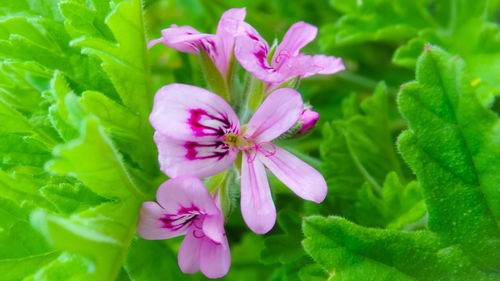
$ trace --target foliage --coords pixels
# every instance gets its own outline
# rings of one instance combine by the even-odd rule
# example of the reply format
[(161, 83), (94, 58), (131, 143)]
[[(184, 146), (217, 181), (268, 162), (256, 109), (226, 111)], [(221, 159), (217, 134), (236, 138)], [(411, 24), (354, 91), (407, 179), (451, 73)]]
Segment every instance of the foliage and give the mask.
[(436, 47), (428, 46), (417, 62), (417, 81), (404, 85), (399, 95), (399, 104), (402, 113), (409, 121), (409, 130), (402, 133), (399, 139), (399, 148), (405, 159), (416, 173), (418, 180), (424, 191), (425, 202), (429, 213), (428, 230), (409, 233), (392, 230), (383, 230), (360, 227), (340, 217), (323, 218), (319, 217), (310, 217), (303, 223), (306, 251), (331, 274), (332, 280), (359, 280), (368, 276), (374, 280), (495, 280), (500, 277), (498, 272), (500, 257), (500, 233), (498, 227), (498, 187), (499, 147), (499, 122), (497, 116), (480, 104), (464, 69), (464, 62)]
[(0, 0), (0, 219), (0, 274), (2, 280), (205, 280), (203, 274), (185, 275), (179, 271), (176, 254), (182, 240), (148, 241), (135, 236), (136, 217), (142, 201), (153, 200), (158, 185), (167, 178), (158, 169), (157, 153), (148, 119), (155, 90), (166, 84), (176, 82), (204, 86), (197, 57), (160, 47), (146, 48), (147, 40), (160, 37), (160, 30), (172, 24), (190, 25), (203, 32), (214, 32), (221, 13), (229, 8), (247, 6), (247, 20), (269, 41), (280, 39), (291, 24), (302, 20), (320, 27), (319, 43), (308, 44), (305, 52), (342, 56), (348, 70), (333, 76), (304, 78), (298, 90), (321, 116), (318, 128), (301, 138), (283, 141), (279, 144), (322, 171), (330, 189), (326, 200), (320, 205), (297, 198), (276, 179), (269, 177), (278, 210), (278, 224), (265, 236), (249, 233), (236, 207), (225, 226), (232, 254), (232, 266), (225, 280), (498, 280), (500, 276), (500, 173), (500, 126), (498, 120), (500, 84), (500, 43), (499, 22), (500, 0), (372, 0), (290, 1), (122, 0)]

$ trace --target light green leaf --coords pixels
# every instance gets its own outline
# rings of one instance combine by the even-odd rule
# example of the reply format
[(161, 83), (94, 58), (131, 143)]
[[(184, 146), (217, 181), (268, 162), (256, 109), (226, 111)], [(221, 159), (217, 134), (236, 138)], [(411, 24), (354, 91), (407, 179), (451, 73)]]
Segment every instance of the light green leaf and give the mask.
[(94, 207), (104, 202), (109, 201), (104, 198), (99, 196), (83, 185), (78, 183), (73, 184), (67, 183), (62, 183), (60, 184), (49, 184), (40, 188), (40, 193), (62, 213), (69, 214), (74, 213), (80, 210), (89, 208), (90, 207)]
[[(141, 1), (136, 0), (129, 2), (124, 2), (117, 5), (105, 21), (116, 41), (106, 38), (106, 34), (89, 34), (73, 40), (70, 45), (81, 47), (83, 53), (98, 57), (102, 62), (102, 67), (112, 81), (114, 88), (118, 93), (119, 97), (116, 101), (125, 105), (128, 109), (114, 109), (118, 106), (114, 106), (109, 110), (122, 112), (130, 109), (132, 114), (136, 116), (131, 119), (139, 121), (138, 126), (132, 123), (131, 126), (136, 126), (133, 131), (126, 134), (136, 136), (143, 145), (137, 146), (120, 146), (124, 153), (130, 154), (143, 170), (149, 173), (157, 173), (156, 156), (156, 151), (152, 137), (153, 131), (147, 120), (152, 106), (152, 93), (149, 80), (149, 66), (142, 15)], [(130, 119), (120, 119), (126, 115), (113, 116), (118, 124), (127, 124)], [(74, 24), (77, 18), (70, 18), (68, 25), (76, 29), (83, 28)], [(115, 126), (115, 133), (123, 135), (123, 131), (119, 133)], [(111, 100), (105, 104), (110, 105)], [(84, 33), (85, 29), (80, 31)]]
[(125, 270), (131, 280), (138, 281), (166, 281), (189, 280), (190, 278), (182, 273), (179, 268), (177, 260), (177, 255), (166, 244), (161, 241), (147, 241), (137, 237), (133, 241), (125, 263)]
[(38, 167), (43, 167), (44, 163), (51, 158), (50, 153), (43, 145), (43, 144), (31, 138), (12, 134), (7, 135), (0, 135), (0, 153), (2, 156), (2, 166), (19, 165)]
[[(142, 25), (142, 9), (139, 1), (111, 3), (103, 0), (83, 1), (19, 1), (19, 5), (1, 5), (0, 34), (0, 121), (5, 119), (7, 125), (2, 131), (4, 150), (0, 149), (3, 169), (0, 173), (1, 202), (13, 202), (0, 211), (15, 214), (9, 206), (23, 205), (23, 216), (12, 216), (2, 223), (0, 252), (4, 254), (0, 260), (6, 264), (17, 258), (26, 267), (21, 271), (17, 270), (11, 275), (13, 280), (113, 280), (120, 271), (131, 241), (134, 235), (138, 209), (146, 191), (150, 193), (157, 174), (156, 151), (147, 117), (152, 100), (149, 85), (146, 45)], [(95, 39), (111, 44), (114, 54), (85, 55), (77, 44), (70, 45), (70, 41), (91, 42)], [(38, 257), (53, 252), (62, 253), (38, 263)], [(125, 104), (116, 90), (130, 98), (130, 104)], [(123, 57), (134, 64), (132, 69), (129, 65), (121, 65)], [(43, 172), (44, 163), (48, 169), (61, 175)], [(46, 152), (53, 155), (45, 159)], [(91, 53), (87, 46), (84, 52)], [(121, 57), (114, 56), (121, 51)]]
[[(103, 68), (109, 76), (112, 81), (124, 104), (138, 113), (147, 116), (151, 110), (152, 100), (152, 95), (147, 93), (151, 93), (147, 80), (147, 76), (149, 72), (149, 66), (147, 58), (147, 51), (142, 20), (142, 11), (140, 1), (136, 0), (128, 2), (123, 2), (116, 6), (114, 10), (106, 20), (107, 24), (113, 33), (116, 43), (100, 38), (94, 38), (92, 35), (83, 37), (72, 41), (72, 45), (82, 47), (84, 53), (98, 56), (103, 62)], [(139, 96), (137, 93), (143, 93)]]
[(39, 270), (32, 275), (27, 277), (23, 279), (23, 281), (46, 280), (79, 280), (84, 281), (87, 274), (95, 270), (93, 263), (89, 260), (83, 257), (73, 254), (66, 252), (62, 252), (58, 257), (42, 267), (39, 267)]
[(0, 271), (2, 274), (2, 279), (6, 281), (13, 281), (22, 280), (24, 276), (28, 276), (36, 271), (36, 269), (41, 267), (58, 257), (59, 252), (51, 252), (44, 254), (31, 256), (22, 258), (14, 259), (7, 259), (0, 260)]
[(127, 198), (132, 195), (138, 199), (143, 199), (144, 195), (133, 178), (129, 173), (121, 156), (116, 149), (109, 138), (104, 132), (104, 128), (100, 127), (98, 121), (91, 119), (86, 121), (85, 129), (82, 133), (82, 138), (73, 141), (55, 148), (54, 153), (56, 158), (48, 162), (46, 166), (48, 170), (64, 175), (69, 173), (75, 176), (84, 182), (94, 192), (106, 198)]

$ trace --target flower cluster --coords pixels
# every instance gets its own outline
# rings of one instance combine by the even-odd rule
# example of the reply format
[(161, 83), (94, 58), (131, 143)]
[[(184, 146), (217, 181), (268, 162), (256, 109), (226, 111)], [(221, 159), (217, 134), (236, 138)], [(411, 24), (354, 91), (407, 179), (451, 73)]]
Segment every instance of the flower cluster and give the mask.
[[(276, 145), (273, 141), (284, 136), (305, 134), (315, 123), (320, 116), (303, 104), (301, 96), (295, 89), (289, 88), (303, 78), (316, 74), (331, 74), (344, 69), (341, 59), (322, 55), (309, 56), (298, 51), (315, 38), (318, 28), (303, 22), (295, 23), (288, 31), (279, 45), (270, 47), (254, 28), (244, 21), (245, 8), (228, 10), (222, 15), (215, 34), (204, 34), (188, 26), (172, 26), (162, 31), (162, 37), (151, 41), (149, 47), (159, 43), (176, 50), (199, 55), (201, 64), (217, 71), (205, 71), (206, 82), (213, 92), (194, 86), (182, 84), (172, 84), (164, 86), (156, 93), (150, 121), (155, 130), (154, 139), (158, 147), (160, 168), (170, 179), (159, 187), (157, 194), (157, 202), (146, 202), (141, 206), (137, 232), (144, 239), (165, 239), (181, 235), (186, 235), (179, 251), (179, 266), (184, 273), (191, 273), (200, 270), (208, 277), (213, 278), (224, 276), (230, 268), (230, 252), (223, 225), (232, 203), (235, 192), (228, 192), (227, 188), (234, 185), (223, 183), (233, 178), (241, 181), (239, 193), (242, 216), (248, 227), (256, 233), (263, 234), (271, 230), (276, 220), (276, 211), (266, 173), (266, 168), (297, 195), (304, 199), (319, 203), (323, 201), (327, 192), (326, 182), (320, 173), (297, 157)], [(239, 64), (247, 73), (244, 88), (238, 89), (234, 86), (235, 72)], [(207, 189), (200, 179), (222, 175), (222, 180), (218, 184)], [(228, 177), (231, 172), (236, 177)]]

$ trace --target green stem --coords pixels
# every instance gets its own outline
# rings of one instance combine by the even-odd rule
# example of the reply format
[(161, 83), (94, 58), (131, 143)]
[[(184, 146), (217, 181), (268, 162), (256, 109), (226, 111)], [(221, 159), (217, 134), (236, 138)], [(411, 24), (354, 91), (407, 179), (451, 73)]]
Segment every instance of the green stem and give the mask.
[(364, 178), (374, 186), (378, 192), (382, 192), (382, 188), (376, 181), (368, 172), (364, 167), (357, 156), (354, 152), (347, 137), (347, 132), (343, 129), (344, 138), (350, 155), (354, 163), (358, 169), (361, 174), (362, 174)]
[[(336, 74), (337, 77), (344, 80), (359, 86), (366, 88), (372, 89), (376, 89), (379, 83), (379, 81), (360, 75), (348, 71), (344, 71)], [(397, 90), (393, 88), (388, 86), (387, 88), (387, 92), (392, 95), (395, 95), (397, 92)]]

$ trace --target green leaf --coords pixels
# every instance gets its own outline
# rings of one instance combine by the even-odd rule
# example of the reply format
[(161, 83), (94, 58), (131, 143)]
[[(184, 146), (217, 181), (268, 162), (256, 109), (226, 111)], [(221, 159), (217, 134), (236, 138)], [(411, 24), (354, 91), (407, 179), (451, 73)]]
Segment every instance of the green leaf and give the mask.
[(310, 265), (303, 266), (299, 272), (299, 274), (300, 280), (305, 281), (322, 281), (326, 280), (330, 277), (328, 273), (320, 266), (317, 264), (310, 264)]
[(58, 132), (62, 139), (68, 141), (78, 137), (79, 133), (77, 129), (79, 126), (78, 122), (75, 117), (75, 115), (82, 115), (82, 110), (71, 106), (72, 101), (77, 100), (76, 96), (69, 87), (64, 77), (57, 71), (51, 81), (51, 85), (52, 95), (50, 99), (53, 103), (49, 108), (49, 117), (53, 126)]
[(136, 237), (133, 241), (125, 263), (125, 270), (132, 281), (157, 281), (180, 280), (186, 280), (189, 278), (180, 271), (177, 260), (177, 255), (167, 246), (161, 241), (149, 241)]
[(277, 220), (280, 227), (284, 233), (282, 234), (273, 235), (267, 238), (264, 243), (265, 246), (261, 253), (261, 260), (265, 263), (270, 264), (278, 262), (283, 264), (290, 263), (299, 259), (305, 254), (301, 247), (294, 247), (294, 245), (299, 245), (303, 237), (300, 231), (300, 226), (301, 220), (298, 214), (288, 209), (279, 211)]
[[(82, 133), (82, 137), (66, 144), (56, 147), (54, 151), (55, 158), (46, 164), (48, 170), (64, 175), (70, 173), (84, 182), (95, 193), (106, 198), (127, 198), (132, 195), (138, 199), (144, 198), (144, 195), (133, 178), (126, 169), (126, 165), (111, 141), (97, 121), (93, 119), (88, 119)], [(120, 186), (119, 190), (114, 186)]]
[(500, 168), (500, 124), (497, 116), (482, 106), (470, 86), (470, 81), (464, 69), (464, 62), (447, 54), (438, 48), (429, 46), (419, 61), (417, 72), (417, 81), (405, 85), (399, 97), (401, 112), (409, 120), (410, 130), (401, 135), (399, 147), (405, 159), (415, 171), (426, 194), (426, 204), (429, 210), (429, 229), (441, 235), (448, 243), (459, 244), (479, 264), (486, 269), (500, 266), (500, 233), (498, 226), (500, 215), (500, 207), (498, 203), (500, 199), (499, 185), (500, 179), (498, 172)]
[[(328, 199), (332, 200), (332, 205), (338, 208), (337, 213), (353, 219), (363, 213), (356, 214), (354, 205), (358, 197), (358, 193), (366, 183), (375, 193), (381, 193), (383, 183), (388, 172), (395, 171), (404, 183), (406, 174), (401, 167), (401, 161), (396, 153), (393, 141), (391, 123), (388, 106), (388, 96), (385, 86), (382, 82), (377, 88), (372, 96), (359, 103), (354, 94), (344, 100), (342, 106), (344, 118), (326, 125), (323, 130), (324, 141), (320, 148), (323, 161), (322, 170), (329, 187), (329, 195)], [(383, 226), (372, 221), (371, 225)], [(367, 215), (374, 216), (373, 212)]]
[[(473, 84), (477, 85), (479, 98), (485, 105), (491, 105), (495, 96), (500, 94), (500, 84), (497, 78), (500, 73), (500, 29), (498, 23), (490, 22), (494, 20), (488, 14), (490, 7), (498, 7), (498, 3), (489, 5), (487, 1), (444, 1), (441, 3), (443, 12), (448, 13), (449, 21), (436, 26), (430, 26), (420, 32), (418, 36), (409, 41), (407, 44), (398, 48), (394, 55), (393, 60), (396, 64), (414, 69), (418, 56), (423, 52), (425, 44), (431, 44), (439, 46), (451, 53), (461, 56), (466, 62), (472, 75), (474, 80)], [(463, 44), (459, 42), (468, 42), (468, 44)]]
[(464, 253), (459, 247), (447, 245), (441, 242), (439, 238), (430, 232), (413, 232), (409, 233), (392, 230), (371, 229), (358, 226), (344, 219), (336, 217), (325, 218), (321, 217), (309, 217), (304, 221), (303, 226), (305, 236), (304, 245), (306, 250), (330, 275), (330, 280), (388, 280), (453, 280), (457, 281), (476, 280), (498, 280), (498, 274), (488, 274), (480, 270), (468, 259), (464, 257)]
[(382, 192), (378, 192), (372, 185), (364, 184), (360, 191), (358, 200), (355, 204), (357, 216), (357, 222), (363, 225), (379, 225), (387, 228), (411, 230), (412, 229), (422, 227), (418, 222), (426, 214), (426, 210), (419, 186), (417, 182), (411, 182), (406, 186), (402, 185), (395, 172), (390, 172), (387, 176), (382, 188)]
[[(3, 139), (0, 151), (2, 162), (0, 177), (0, 202), (9, 202), (0, 211), (9, 215), (0, 228), (2, 275), (14, 280), (113, 280), (120, 270), (135, 232), (137, 214), (141, 201), (151, 192), (158, 173), (155, 147), (152, 138), (152, 130), (147, 119), (152, 101), (149, 79), (141, 6), (140, 1), (48, 1), (20, 0), (18, 5), (2, 4), (0, 10), (0, 119), (7, 125), (0, 130)], [(14, 262), (20, 263), (10, 275), (5, 275), (2, 270)], [(23, 206), (21, 212), (11, 206)], [(102, 45), (111, 46), (107, 49), (98, 49)], [(49, 174), (48, 169), (59, 174)]]
[[(147, 58), (147, 50), (143, 31), (141, 2), (137, 1), (123, 2), (116, 6), (114, 10), (106, 20), (106, 22), (114, 36), (117, 42), (112, 42), (99, 37), (95, 37), (90, 34), (72, 41), (71, 45), (82, 47), (84, 53), (98, 56), (103, 61), (103, 68), (109, 76), (123, 103), (128, 107), (140, 114), (145, 116), (149, 115), (152, 104), (152, 96), (149, 88), (147, 76), (149, 72), (149, 66)], [(143, 93), (139, 96), (137, 93)]]
[(23, 280), (29, 281), (34, 280), (85, 280), (86, 275), (90, 273), (94, 270), (94, 266), (91, 261), (83, 257), (73, 254), (66, 252), (64, 252), (58, 256), (58, 257), (42, 267), (32, 275), (29, 276)]
[(398, 0), (394, 1), (388, 0), (369, 1), (343, 0), (333, 0), (330, 5), (334, 8), (346, 14), (335, 23), (325, 26), (322, 32), (322, 43), (326, 45), (337, 45), (337, 46), (376, 40), (403, 40), (411, 37), (417, 35), (419, 28), (435, 24), (426, 7), (426, 1), (410, 1)]
[[(349, 71), (358, 72), (366, 72), (366, 68), (371, 68), (371, 75), (375, 72), (385, 72), (390, 62), (382, 54), (393, 54), (392, 61), (397, 65), (407, 67), (413, 70), (417, 59), (424, 49), (424, 45), (428, 43), (439, 46), (451, 53), (459, 55), (467, 62), (477, 84), (479, 98), (485, 105), (492, 105), (495, 96), (500, 94), (500, 85), (497, 78), (500, 74), (500, 35), (499, 27), (494, 11), (498, 9), (499, 5), (498, 1), (478, 0), (422, 0), (409, 2), (402, 0), (384, 0), (352, 1), (331, 1), (331, 6), (344, 14), (336, 22), (327, 24), (323, 28), (321, 34), (321, 42), (323, 47), (338, 52), (345, 53), (347, 58), (358, 60)], [(358, 71), (358, 64), (367, 65)], [(388, 77), (384, 77), (385, 81), (390, 81)], [(397, 68), (397, 72), (405, 72)]]
[(49, 184), (40, 188), (40, 193), (62, 213), (71, 214), (83, 209), (97, 206), (104, 202), (109, 201), (93, 192), (83, 185), (78, 183), (73, 184), (65, 183), (59, 184)]
[(259, 262), (261, 252), (264, 246), (263, 236), (249, 232), (245, 229), (241, 229), (239, 232), (243, 234), (240, 241), (231, 241), (231, 237), (235, 237), (236, 231), (229, 232), (227, 228), (231, 252), (231, 267), (227, 275), (223, 278), (228, 281), (237, 280), (245, 281), (248, 280), (267, 280), (273, 267)]
[(59, 253), (55, 252), (45, 254), (37, 255), (16, 259), (0, 260), (0, 272), (2, 272), (2, 279), (7, 281), (22, 280), (23, 276), (28, 276), (33, 273), (34, 273), (36, 269), (43, 266), (53, 260), (57, 257)]
[(43, 237), (30, 226), (29, 217), (32, 207), (31, 205), (27, 203), (20, 206), (10, 199), (0, 198), (2, 205), (0, 208), (0, 213), (3, 215), (0, 221), (0, 241), (2, 246), (2, 250), (0, 253), (0, 260), (10, 263), (10, 260), (15, 259), (24, 259), (28, 262), (36, 261), (41, 259), (36, 258), (32, 259), (29, 257), (43, 255), (51, 251), (50, 247), (48, 246)]
[(12, 134), (7, 135), (0, 135), (0, 153), (2, 156), (2, 166), (19, 165), (38, 167), (43, 167), (44, 163), (51, 158), (50, 153), (41, 143), (31, 138)]
[(130, 242), (135, 232), (136, 217), (139, 206), (139, 202), (129, 199), (128, 201), (121, 201), (117, 203), (104, 203), (93, 209), (89, 209), (74, 215), (68, 218), (57, 214), (50, 214), (42, 210), (33, 213), (31, 217), (32, 225), (38, 229), (57, 249), (63, 249), (86, 257), (90, 257), (92, 262), (92, 267), (96, 269), (85, 276), (94, 280), (107, 280), (114, 279), (121, 267)]
[(406, 232), (365, 228), (338, 217), (310, 217), (303, 222), (305, 250), (330, 274), (332, 280), (497, 280), (500, 276), (498, 270), (500, 261), (498, 219), (498, 197), (499, 142), (500, 128), (497, 116), (481, 105), (470, 85), (463, 61), (446, 53), (437, 47), (429, 46), (419, 60), (417, 66), (417, 81), (404, 85), (399, 96), (400, 110), (409, 121), (410, 129), (399, 137), (399, 149), (416, 174), (429, 212), (428, 231)]

